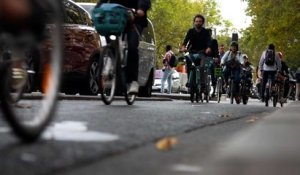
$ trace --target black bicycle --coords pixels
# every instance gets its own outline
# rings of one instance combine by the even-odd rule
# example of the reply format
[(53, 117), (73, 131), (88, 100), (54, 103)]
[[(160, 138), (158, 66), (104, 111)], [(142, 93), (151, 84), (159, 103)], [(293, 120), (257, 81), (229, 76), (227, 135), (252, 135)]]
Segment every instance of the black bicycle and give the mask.
[[(1, 58), (0, 63), (0, 93), (1, 107), (4, 114), (3, 116), (10, 125), (16, 135), (26, 142), (31, 142), (36, 140), (51, 120), (55, 111), (60, 83), (63, 47), (62, 36), (62, 30), (61, 28), (63, 19), (62, 4), (61, 0), (53, 0), (33, 1), (27, 1), (32, 4), (33, 9), (34, 25), (29, 24), (28, 28), (33, 29), (24, 31), (20, 28), (16, 29), (17, 34), (3, 29), (0, 24), (0, 54)], [(23, 93), (29, 88), (28, 86), (33, 77), (37, 79), (36, 86), (42, 91), (35, 95)], [(36, 66), (40, 67), (37, 70)]]
[(250, 68), (242, 68), (241, 76), (240, 89), (240, 96), (241, 94), (243, 104), (246, 105), (248, 102), (250, 96), (252, 85), (252, 69)]
[(136, 98), (137, 94), (132, 94), (128, 93), (127, 77), (126, 72), (128, 56), (127, 31), (130, 28), (135, 30), (139, 35), (139, 33), (134, 24), (128, 25), (129, 20), (134, 17), (134, 11), (118, 4), (114, 4), (104, 3), (99, 7), (94, 9), (93, 14), (94, 23), (97, 30), (99, 34), (106, 36), (108, 44), (102, 48), (102, 52), (99, 61), (99, 79), (101, 98), (103, 102), (107, 105), (111, 104), (114, 98), (116, 91), (120, 89), (123, 94), (128, 105), (132, 105)]
[(200, 95), (202, 98), (202, 93), (204, 94), (204, 98), (208, 104), (209, 102), (210, 95), (211, 89), (211, 76), (212, 72), (211, 71), (211, 67), (213, 63), (213, 58), (207, 57), (203, 57), (204, 61), (204, 68), (203, 66), (204, 72), (203, 70), (204, 76), (204, 83), (203, 81), (204, 86), (202, 86), (200, 91)]
[(197, 66), (195, 63), (195, 59), (197, 58), (191, 58), (193, 57), (197, 57), (197, 54), (190, 54), (187, 52), (184, 57), (187, 61), (187, 59), (191, 62), (190, 65), (186, 65), (189, 66), (188, 87), (189, 87), (190, 99), (190, 100), (193, 104), (195, 100), (198, 104), (200, 99), (202, 103), (203, 101), (203, 100), (200, 96), (200, 67), (199, 63)]
[(269, 105), (269, 103), (270, 99), (273, 103), (273, 107), (276, 107), (278, 101), (281, 105), (282, 108), (283, 106), (283, 101), (280, 99), (283, 99), (283, 83), (279, 81), (278, 80), (279, 73), (278, 72), (275, 76), (276, 80), (275, 78), (274, 82), (273, 82), (270, 75), (268, 77), (266, 85), (264, 94), (265, 98), (265, 106), (268, 107)]
[(234, 80), (234, 72), (238, 70), (236, 69), (240, 69), (241, 64), (239, 62), (231, 60), (226, 63), (227, 70), (228, 68), (230, 72), (230, 75), (228, 81), (228, 85), (227, 92), (230, 99), (230, 102), (232, 105), (235, 99), (236, 103), (236, 104), (240, 104), (240, 93), (239, 95), (240, 89), (240, 84), (236, 83)]
[(217, 80), (216, 84), (216, 88), (217, 102), (220, 103), (221, 97), (223, 92), (222, 88), (223, 90), (223, 81), (222, 74), (223, 76), (222, 69), (221, 67), (215, 67), (214, 69), (214, 73), (215, 77)]

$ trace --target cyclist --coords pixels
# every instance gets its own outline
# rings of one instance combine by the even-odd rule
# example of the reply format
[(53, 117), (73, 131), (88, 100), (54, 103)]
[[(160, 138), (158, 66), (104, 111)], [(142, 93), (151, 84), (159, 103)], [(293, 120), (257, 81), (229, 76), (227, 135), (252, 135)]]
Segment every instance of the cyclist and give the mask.
[(151, 5), (151, 1), (149, 0), (100, 0), (97, 5), (98, 6), (99, 6), (103, 3), (116, 3), (124, 6), (131, 9), (134, 9), (136, 13), (135, 16), (136, 17), (134, 20), (137, 31), (133, 28), (129, 30), (127, 34), (128, 40), (128, 52), (127, 71), (126, 69), (127, 76), (127, 80), (129, 85), (128, 92), (130, 94), (137, 94), (139, 89), (138, 79), (139, 57), (138, 51), (139, 41), (139, 34), (141, 34), (144, 28), (147, 27), (148, 22), (147, 21), (147, 11), (150, 9)]
[(283, 60), (283, 56), (282, 52), (278, 52), (279, 57), (281, 61), (281, 68), (280, 73), (286, 78), (284, 82), (284, 95), (283, 93), (284, 102), (286, 102), (288, 97), (286, 96), (288, 96), (289, 88), (289, 68), (285, 61)]
[(252, 75), (254, 68), (252, 65), (252, 64), (249, 60), (248, 56), (245, 54), (243, 54), (243, 58), (244, 64), (242, 66), (245, 71), (246, 71), (245, 74), (246, 72), (245, 77), (247, 82), (246, 84), (250, 87), (248, 88), (252, 88), (252, 77), (253, 77)]
[[(204, 28), (203, 26), (205, 23), (205, 19), (202, 15), (198, 14), (193, 18), (193, 28), (189, 29), (186, 34), (185, 38), (181, 47), (180, 50), (184, 52), (188, 50), (190, 55), (190, 58), (194, 61), (196, 65), (200, 65), (200, 67), (204, 67), (204, 61), (205, 55), (202, 53), (208, 54), (211, 52), (211, 48), (209, 46), (211, 39), (211, 37), (209, 31)], [(191, 60), (186, 60), (187, 66), (187, 72), (189, 76), (189, 73), (191, 64)], [(204, 82), (204, 71), (202, 68), (200, 71), (200, 77), (201, 81)], [(202, 84), (202, 87), (204, 84), (202, 83)], [(187, 86), (189, 86), (188, 83)]]
[[(262, 78), (261, 95), (261, 96), (263, 103), (265, 98), (264, 95), (264, 94), (268, 78), (270, 75), (273, 85), (275, 78), (275, 74), (281, 70), (281, 62), (278, 53), (275, 52), (275, 45), (273, 44), (269, 44), (267, 50), (263, 51), (259, 63), (259, 70), (260, 70), (262, 74)], [(266, 62), (268, 57), (267, 54), (269, 53), (273, 55), (273, 62), (269, 63)]]
[(230, 45), (230, 50), (225, 53), (221, 60), (221, 66), (223, 66), (223, 72), (225, 83), (225, 87), (227, 87), (228, 83), (228, 79), (232, 71), (234, 78), (233, 76), (235, 84), (237, 87), (235, 88), (237, 93), (239, 91), (239, 87), (240, 77), (241, 68), (240, 66), (244, 64), (244, 63), (241, 52), (239, 51), (238, 44), (236, 41), (232, 41)]

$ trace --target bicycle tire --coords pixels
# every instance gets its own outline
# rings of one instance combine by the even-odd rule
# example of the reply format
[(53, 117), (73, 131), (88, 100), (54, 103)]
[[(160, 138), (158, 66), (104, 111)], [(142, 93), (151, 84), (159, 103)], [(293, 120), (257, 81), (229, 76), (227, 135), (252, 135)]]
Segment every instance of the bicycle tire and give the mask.
[(113, 48), (109, 46), (105, 46), (107, 47), (104, 47), (99, 60), (99, 89), (101, 96), (101, 100), (102, 100), (104, 104), (109, 105), (111, 104), (114, 98), (115, 93), (116, 89), (117, 66), (116, 59), (115, 54), (114, 56)]
[(234, 83), (232, 79), (230, 81), (230, 104), (233, 104), (234, 100)]
[[(11, 89), (12, 86), (18, 85), (18, 81), (28, 81), (24, 78), (27, 76), (26, 71), (18, 77), (13, 76), (17, 73), (13, 71), (17, 68), (25, 69), (26, 68), (15, 66), (26, 61), (25, 57), (20, 57), (9, 60), (5, 68), (1, 67), (1, 88), (0, 93), (1, 103), (1, 107), (4, 114), (4, 117), (11, 127), (15, 135), (25, 142), (32, 142), (38, 139), (41, 134), (53, 118), (55, 110), (60, 83), (63, 56), (62, 25), (63, 20), (62, 11), (62, 4), (60, 0), (40, 1), (41, 8), (46, 8), (47, 14), (50, 18), (44, 19), (46, 26), (43, 27), (44, 31), (43, 39), (42, 41), (34, 39), (33, 34), (31, 35), (26, 34), (23, 36), (30, 37), (35, 41), (34, 43), (44, 57), (40, 57), (41, 63), (41, 71), (36, 73), (39, 77), (38, 85), (42, 93), (38, 93), (34, 98), (34, 100), (28, 100), (31, 96), (23, 94), (17, 102), (13, 102), (12, 100), (14, 93)], [(15, 54), (14, 47), (22, 48), (23, 49), (32, 43), (27, 42), (20, 45), (12, 45), (11, 49), (13, 54)], [(19, 88), (23, 90), (27, 83), (23, 84)], [(35, 19), (42, 18), (41, 16), (35, 18)], [(49, 49), (49, 45), (51, 45), (52, 49)], [(19, 35), (16, 40), (20, 39)]]
[(210, 87), (211, 78), (208, 74), (207, 76), (206, 81), (205, 85), (206, 83), (206, 88), (205, 92), (206, 102), (209, 103), (209, 102), (210, 98), (209, 100), (210, 96), (211, 86)]
[(218, 78), (217, 83), (217, 88), (216, 86), (217, 90), (216, 88), (217, 92), (217, 102), (220, 103), (222, 92), (222, 79), (220, 78)]

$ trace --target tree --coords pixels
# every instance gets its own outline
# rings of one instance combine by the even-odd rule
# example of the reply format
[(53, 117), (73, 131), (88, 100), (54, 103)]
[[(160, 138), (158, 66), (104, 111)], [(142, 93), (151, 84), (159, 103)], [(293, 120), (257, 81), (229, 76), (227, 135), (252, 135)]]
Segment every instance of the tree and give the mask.
[(300, 66), (300, 60), (299, 62), (300, 52), (299, 48), (300, 44), (300, 22), (300, 2), (297, 0), (291, 0), (285, 1), (275, 0), (269, 1), (271, 0), (247, 0), (249, 5), (247, 10), (248, 14), (252, 17), (252, 25), (244, 31), (243, 36), (242, 43), (244, 48), (248, 48), (248, 51), (252, 56), (257, 63), (261, 53), (266, 47), (270, 43), (274, 43), (277, 51), (283, 52), (286, 61), (291, 68), (295, 69)]
[(219, 11), (217, 7), (216, 1), (212, 0), (200, 0), (196, 1), (186, 0), (156, 0), (152, 2), (152, 7), (149, 13), (149, 17), (152, 21), (155, 29), (156, 40), (157, 52), (157, 68), (161, 67), (162, 57), (165, 51), (164, 49), (167, 44), (171, 44), (174, 49), (172, 50), (176, 51), (182, 43), (188, 29), (192, 27), (193, 21), (193, 17), (197, 14), (201, 14), (205, 16), (206, 20), (206, 26), (211, 27), (222, 24), (221, 22), (222, 20)]

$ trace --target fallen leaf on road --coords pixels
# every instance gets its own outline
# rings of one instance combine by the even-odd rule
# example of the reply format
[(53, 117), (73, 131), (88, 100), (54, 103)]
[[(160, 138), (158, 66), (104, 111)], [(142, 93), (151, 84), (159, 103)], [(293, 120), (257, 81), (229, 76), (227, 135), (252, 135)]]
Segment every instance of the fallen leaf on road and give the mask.
[(172, 149), (178, 142), (177, 138), (175, 137), (166, 137), (162, 139), (160, 139), (160, 140), (156, 142), (156, 147), (158, 150), (165, 151)]
[(252, 118), (247, 120), (247, 123), (253, 123), (257, 121), (255, 120), (259, 120), (258, 119), (257, 117), (252, 117)]

